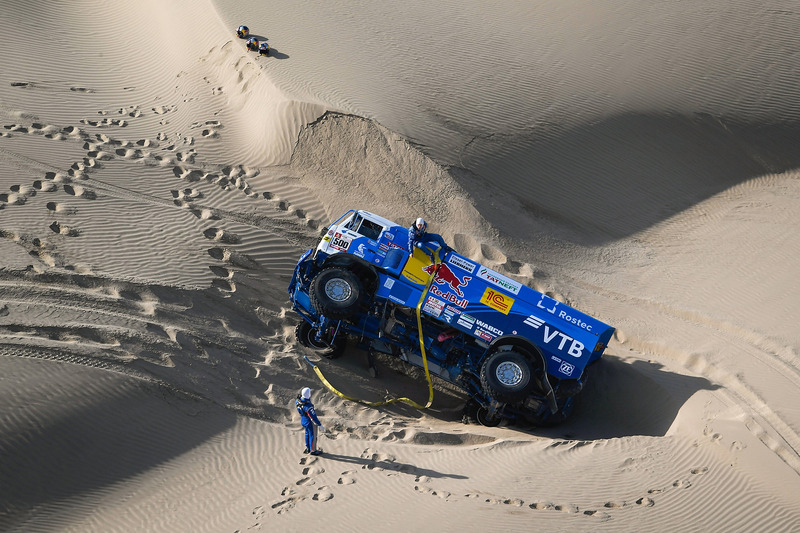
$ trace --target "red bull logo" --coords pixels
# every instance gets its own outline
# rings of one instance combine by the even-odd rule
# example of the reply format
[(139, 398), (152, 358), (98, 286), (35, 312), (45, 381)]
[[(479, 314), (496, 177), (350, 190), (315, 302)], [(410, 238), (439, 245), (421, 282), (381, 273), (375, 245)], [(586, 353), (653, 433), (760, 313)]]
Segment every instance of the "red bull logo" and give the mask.
[(471, 276), (464, 276), (463, 278), (459, 278), (449, 267), (445, 262), (438, 265), (432, 264), (421, 269), (429, 275), (436, 273), (434, 280), (435, 283), (441, 285), (448, 285), (450, 289), (463, 298), (464, 295), (460, 287), (465, 287), (472, 278)]

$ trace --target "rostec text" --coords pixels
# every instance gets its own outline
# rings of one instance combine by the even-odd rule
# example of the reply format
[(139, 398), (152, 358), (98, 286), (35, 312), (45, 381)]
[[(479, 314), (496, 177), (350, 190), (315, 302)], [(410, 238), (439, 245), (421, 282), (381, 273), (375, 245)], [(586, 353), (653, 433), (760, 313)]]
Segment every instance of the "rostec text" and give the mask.
[(592, 325), (588, 324), (579, 318), (573, 317), (567, 314), (566, 311), (561, 310), (558, 314), (558, 317), (566, 321), (576, 325), (588, 331), (592, 331)]
[(559, 350), (564, 351), (567, 341), (571, 341), (570, 347), (566, 350), (568, 354), (574, 357), (581, 357), (584, 348), (584, 344), (557, 330), (550, 331), (550, 327), (547, 325), (544, 326), (544, 342), (548, 345), (551, 341), (560, 339), (558, 346)]

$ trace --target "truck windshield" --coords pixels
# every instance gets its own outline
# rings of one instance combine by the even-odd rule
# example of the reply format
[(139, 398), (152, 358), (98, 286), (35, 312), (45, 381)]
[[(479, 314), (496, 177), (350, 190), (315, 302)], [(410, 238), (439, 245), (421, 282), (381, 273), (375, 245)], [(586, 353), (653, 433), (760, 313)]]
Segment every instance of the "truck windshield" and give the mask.
[(383, 225), (376, 223), (365, 218), (359, 214), (356, 214), (350, 221), (345, 224), (346, 228), (370, 239), (377, 241), (384, 228)]

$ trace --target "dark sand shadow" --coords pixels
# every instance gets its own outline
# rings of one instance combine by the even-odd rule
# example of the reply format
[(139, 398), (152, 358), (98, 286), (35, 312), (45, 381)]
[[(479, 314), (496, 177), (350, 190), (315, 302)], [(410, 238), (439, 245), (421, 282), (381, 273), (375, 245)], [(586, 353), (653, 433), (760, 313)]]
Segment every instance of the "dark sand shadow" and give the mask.
[[(51, 505), (60, 506), (69, 499), (108, 491), (115, 484), (143, 473), (187, 452), (236, 424), (236, 415), (210, 403), (192, 398), (156, 384), (89, 367), (35, 359), (0, 357), (0, 367), (6, 377), (14, 376), (15, 382), (0, 386), (0, 446), (0, 530), (6, 531), (25, 526), (27, 520), (36, 519)], [(62, 508), (59, 514), (62, 526), (70, 522), (70, 513), (86, 512), (76, 507)]]
[(578, 399), (574, 413), (565, 423), (552, 428), (530, 428), (536, 433), (547, 437), (583, 440), (606, 439), (633, 436), (664, 436), (675, 421), (680, 410), (690, 397), (701, 390), (715, 390), (720, 388), (704, 378), (683, 375), (667, 371), (659, 363), (640, 360), (627, 363), (612, 355), (606, 354), (601, 360), (590, 368), (590, 379)]
[[(559, 125), (533, 128), (514, 137), (474, 139), (461, 158), (474, 174), (454, 167), (453, 175), (475, 200), (477, 209), (501, 231), (517, 238), (530, 238), (530, 227), (537, 227), (536, 220), (554, 226), (560, 237), (588, 245), (599, 245), (634, 234), (661, 222), (723, 191), (761, 175), (786, 171), (800, 167), (800, 152), (797, 148), (800, 126), (797, 122), (747, 122), (701, 114), (623, 114), (579, 127), (561, 130)], [(533, 225), (520, 224), (518, 218), (506, 216), (509, 208), (529, 215)], [(502, 176), (514, 176), (512, 185), (503, 184)], [(501, 181), (487, 180), (485, 176), (501, 176)]]

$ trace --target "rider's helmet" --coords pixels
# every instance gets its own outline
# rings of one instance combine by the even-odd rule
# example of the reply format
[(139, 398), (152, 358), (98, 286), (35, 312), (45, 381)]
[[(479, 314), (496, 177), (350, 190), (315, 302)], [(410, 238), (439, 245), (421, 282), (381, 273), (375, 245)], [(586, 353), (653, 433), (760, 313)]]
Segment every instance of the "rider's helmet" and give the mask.
[(427, 223), (422, 217), (418, 217), (420, 218), (417, 218), (414, 224), (415, 232), (416, 230), (417, 235), (423, 235), (426, 233), (427, 227)]
[(259, 41), (255, 37), (251, 37), (246, 41), (246, 45), (248, 49), (253, 50), (257, 50), (259, 46)]
[(240, 25), (237, 29), (237, 31), (236, 32), (239, 38), (246, 38), (249, 34), (249, 29), (248, 27), (244, 25)]
[(268, 55), (269, 53), (270, 48), (268, 44), (265, 42), (259, 45), (259, 54), (262, 55)]
[(311, 391), (309, 387), (306, 387), (301, 390), (301, 395), (300, 395), (303, 400), (309, 400), (311, 397)]

